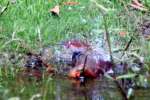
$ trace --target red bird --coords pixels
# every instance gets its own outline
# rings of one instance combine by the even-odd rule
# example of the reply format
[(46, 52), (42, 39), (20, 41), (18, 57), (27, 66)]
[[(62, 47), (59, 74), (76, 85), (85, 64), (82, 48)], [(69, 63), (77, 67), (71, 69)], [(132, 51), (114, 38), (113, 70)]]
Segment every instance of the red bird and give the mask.
[(111, 64), (110, 60), (107, 53), (99, 48), (100, 49), (94, 48), (92, 50), (92, 45), (90, 45), (84, 41), (78, 40), (72, 40), (65, 42), (64, 45), (66, 48), (67, 49), (71, 50), (73, 54), (72, 55), (72, 67), (73, 67), (70, 71), (68, 75), (69, 77), (74, 78), (81, 78), (79, 77), (84, 76), (86, 78), (97, 78), (97, 77), (101, 75), (99, 74), (104, 74), (104, 73), (109, 71), (110, 69), (111, 71), (112, 63)]
[(77, 79), (81, 77), (82, 76), (84, 76), (86, 78), (95, 78), (99, 77), (99, 76), (104, 74), (106, 71), (106, 73), (112, 70), (112, 66), (113, 66), (111, 62), (109, 61), (105, 61), (101, 59), (98, 60), (98, 61), (92, 56), (87, 57), (87, 59), (86, 63), (84, 63), (85, 57), (85, 55), (80, 55), (80, 57), (77, 57), (76, 60), (74, 68), (71, 69), (69, 73), (69, 77), (73, 78), (77, 78)]

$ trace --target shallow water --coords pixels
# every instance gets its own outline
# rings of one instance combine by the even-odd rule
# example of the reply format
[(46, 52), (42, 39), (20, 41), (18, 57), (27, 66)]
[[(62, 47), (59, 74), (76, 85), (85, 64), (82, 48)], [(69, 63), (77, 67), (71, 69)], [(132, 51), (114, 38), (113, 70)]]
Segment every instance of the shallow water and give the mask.
[(88, 80), (86, 83), (82, 84), (78, 81), (66, 79), (56, 78), (58, 79), (53, 80), (53, 83), (56, 85), (53, 87), (55, 91), (55, 93), (51, 93), (48, 98), (50, 98), (54, 100), (122, 100), (122, 97), (119, 91), (114, 82), (105, 80), (101, 81), (95, 80)]
[[(74, 80), (69, 80), (71, 79), (57, 77), (57, 78), (53, 80), (53, 90), (56, 92), (50, 93), (50, 90), (49, 93), (51, 95), (47, 96), (47, 99), (56, 100), (124, 100), (124, 99), (120, 91), (117, 87), (115, 83), (113, 81), (109, 81), (105, 79), (99, 80), (88, 80), (86, 83), (82, 84), (78, 81)], [(135, 90), (135, 96), (130, 99), (132, 100), (149, 100), (150, 96), (150, 89), (137, 89), (139, 90)]]
[[(21, 78), (22, 79), (17, 78), (16, 80), (12, 79), (8, 79), (10, 80), (6, 82), (4, 82), (0, 85), (5, 87), (3, 87), (3, 88), (7, 89), (3, 91), (2, 92), (2, 87), (0, 89), (0, 100), (7, 100), (12, 97), (19, 97), (20, 99), (21, 100), (30, 100), (32, 99), (30, 98), (35, 98), (31, 100), (123, 100), (124, 100), (123, 95), (122, 95), (120, 90), (117, 87), (116, 83), (112, 81), (105, 79), (89, 80), (84, 83), (81, 84), (80, 81), (68, 79), (67, 77), (54, 76), (56, 77), (51, 78), (49, 77), (42, 80), (38, 82), (34, 81), (34, 79), (28, 80)], [(136, 89), (135, 92), (135, 96), (130, 100), (149, 100), (150, 96), (150, 89)], [(40, 94), (39, 98), (35, 96), (38, 95)]]

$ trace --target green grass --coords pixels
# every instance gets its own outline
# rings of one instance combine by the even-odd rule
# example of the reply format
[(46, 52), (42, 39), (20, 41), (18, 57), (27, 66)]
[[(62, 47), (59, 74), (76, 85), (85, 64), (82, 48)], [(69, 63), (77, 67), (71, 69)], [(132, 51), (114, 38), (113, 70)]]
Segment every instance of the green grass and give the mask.
[[(16, 4), (11, 4), (8, 9), (1, 17), (1, 37), (5, 37), (1, 43), (2, 44), (11, 39), (13, 32), (16, 32), (15, 36), (20, 39), (23, 40), (29, 45), (34, 47), (38, 47), (37, 44), (39, 43), (38, 30), (40, 31), (42, 42), (42, 44), (47, 45), (49, 45), (54, 42), (60, 41), (65, 37), (69, 35), (72, 35), (77, 34), (83, 32), (88, 32), (92, 27), (92, 26), (89, 22), (85, 23), (87, 24), (81, 23), (81, 18), (90, 19), (93, 17), (91, 16), (96, 16), (96, 10), (93, 11), (89, 13), (85, 10), (90, 8), (88, 8), (88, 3), (86, 3), (86, 0), (84, 0), (78, 5), (71, 7), (72, 10), (69, 10), (69, 6), (64, 6), (62, 5), (60, 9), (61, 10), (60, 15), (59, 17), (53, 16), (50, 14), (49, 10), (59, 3), (61, 3), (56, 1), (40, 0), (35, 1), (33, 0), (24, 0), (20, 1), (18, 0)], [(3, 7), (4, 6), (6, 5), (6, 0), (5, 0), (1, 3)], [(82, 7), (86, 7), (82, 10), (81, 9)]]
[[(96, 38), (100, 35), (103, 35), (105, 31), (104, 26), (105, 21), (103, 20), (103, 16), (99, 8), (95, 4), (90, 2), (90, 0), (73, 0), (81, 3), (77, 5), (71, 6), (61, 5), (60, 9), (60, 13), (59, 17), (55, 16), (52, 16), (49, 10), (63, 1), (70, 1), (68, 0), (16, 0), (16, 4), (10, 4), (7, 10), (0, 17), (0, 52), (10, 52), (25, 53), (26, 49), (21, 46), (24, 44), (28, 47), (33, 49), (37, 51), (42, 47), (51, 45), (58, 42), (65, 40), (63, 39), (76, 38), (84, 38), (85, 35), (89, 39)], [(132, 2), (129, 0), (97, 0), (100, 5), (102, 5), (108, 9), (110, 9), (106, 15), (107, 22), (108, 28), (111, 38), (111, 42), (113, 49), (118, 48), (124, 48), (126, 44), (129, 40), (131, 36), (134, 36), (134, 42), (131, 47), (133, 48), (137, 47), (140, 48), (140, 54), (145, 55), (147, 61), (149, 61), (150, 57), (149, 55), (150, 45), (149, 41), (140, 42), (142, 41), (138, 36), (139, 32), (137, 31), (138, 23), (142, 22), (146, 18), (150, 18), (150, 14), (138, 10), (134, 10), (127, 5)], [(7, 97), (19, 96), (23, 98), (27, 98), (24, 96), (30, 97), (39, 91), (41, 91), (41, 87), (36, 87), (35, 82), (28, 83), (24, 85), (20, 83), (16, 84), (16, 80), (17, 80), (16, 76), (18, 72), (18, 68), (13, 67), (13, 68), (8, 67), (13, 64), (6, 64), (8, 68), (4, 74), (0, 64), (0, 95), (2, 95), (2, 99), (8, 99)], [(48, 84), (50, 86), (54, 83), (48, 82), (47, 84), (48, 79), (42, 80), (42, 85), (43, 89)], [(150, 0), (143, 0), (144, 5), (150, 10)], [(9, 0), (0, 0), (0, 6), (5, 7), (8, 1)], [(128, 33), (125, 37), (121, 37), (118, 33), (123, 31)], [(14, 38), (20, 39), (18, 40), (11, 41), (14, 32)], [(94, 32), (91, 30), (98, 30), (98, 32)], [(52, 87), (50, 91), (55, 91)], [(48, 96), (48, 91), (44, 95)], [(139, 43), (144, 45), (140, 46), (139, 47)], [(118, 43), (117, 48), (115, 43)], [(39, 35), (38, 30), (40, 33), (40, 39)], [(11, 92), (16, 91), (13, 93)], [(40, 40), (41, 37), (41, 42)]]
[[(15, 32), (15, 37), (20, 39), (26, 43), (29, 47), (34, 48), (39, 48), (39, 43), (41, 42), (43, 46), (46, 45), (50, 45), (54, 43), (58, 42), (64, 39), (65, 38), (75, 37), (78, 35), (83, 34), (88, 36), (88, 38), (93, 38), (88, 34), (90, 33), (92, 29), (100, 29), (103, 31), (98, 33), (103, 35), (104, 29), (104, 21), (101, 14), (99, 9), (94, 5), (96, 4), (91, 3), (90, 0), (74, 0), (81, 3), (78, 5), (73, 6), (69, 6), (61, 5), (60, 10), (60, 16), (58, 17), (52, 16), (49, 12), (50, 9), (66, 0), (55, 0), (51, 1), (47, 0), (36, 0), (38, 1), (30, 0), (21, 0), (23, 1), (16, 0), (18, 1), (14, 4), (10, 4), (7, 10), (0, 18), (1, 22), (0, 21), (1, 29), (0, 31), (1, 33), (0, 37), (3, 39), (0, 42), (1, 45), (5, 44), (7, 41), (11, 40), (13, 32)], [(128, 7), (129, 2), (123, 2), (123, 3), (118, 0), (110, 1), (100, 0), (98, 3), (111, 10), (107, 14), (108, 31), (109, 29), (111, 36), (112, 34), (112, 41), (117, 38), (119, 42), (120, 41), (125, 40), (129, 40), (129, 37), (137, 35), (139, 33), (135, 33), (137, 27), (137, 23), (142, 21), (139, 19), (142, 18), (144, 14), (141, 11), (131, 10), (130, 11), (131, 7)], [(13, 42), (5, 46), (5, 48), (9, 49), (10, 47), (10, 50), (17, 47), (19, 43), (16, 43), (19, 41)], [(120, 38), (118, 34), (120, 31), (124, 31), (128, 33), (126, 37), (124, 38)], [(8, 0), (4, 0), (0, 2), (2, 7), (6, 5)], [(40, 32), (41, 40), (40, 42), (39, 40), (39, 36), (38, 31)], [(145, 2), (150, 2), (146, 0), (145, 0)], [(129, 9), (125, 9), (126, 6)]]

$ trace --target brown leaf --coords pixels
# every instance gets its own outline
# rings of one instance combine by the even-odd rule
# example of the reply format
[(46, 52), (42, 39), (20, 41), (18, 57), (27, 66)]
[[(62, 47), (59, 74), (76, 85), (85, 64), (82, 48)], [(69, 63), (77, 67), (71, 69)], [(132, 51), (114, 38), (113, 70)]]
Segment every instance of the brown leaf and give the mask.
[(122, 38), (123, 37), (128, 33), (126, 32), (122, 32), (124, 31), (120, 32), (119, 33), (119, 34)]
[(139, 3), (139, 1), (137, 0), (133, 0), (133, 4), (143, 7), (144, 7), (143, 4)]
[(57, 15), (58, 16), (60, 12), (60, 8), (59, 5), (56, 5), (54, 8), (50, 9), (50, 11), (53, 15)]
[(46, 67), (46, 72), (50, 73), (48, 74), (53, 74), (55, 71), (53, 67), (51, 66), (53, 65), (48, 64), (47, 69)]
[(80, 2), (69, 1), (67, 2), (65, 2), (62, 4), (72, 6), (80, 4), (78, 3)]
[(136, 9), (143, 11), (147, 11), (147, 9), (143, 6), (142, 2), (141, 4), (138, 0), (133, 0), (132, 4), (130, 4), (130, 6)]

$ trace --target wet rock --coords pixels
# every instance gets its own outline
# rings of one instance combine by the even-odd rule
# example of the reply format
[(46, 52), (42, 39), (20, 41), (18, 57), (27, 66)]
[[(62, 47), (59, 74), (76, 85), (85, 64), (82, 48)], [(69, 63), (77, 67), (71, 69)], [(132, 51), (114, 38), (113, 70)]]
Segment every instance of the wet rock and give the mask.
[[(36, 78), (41, 78), (43, 74), (46, 75), (52, 75), (56, 73), (56, 71), (50, 63), (48, 62), (50, 58), (48, 56), (48, 59), (47, 59), (47, 55), (48, 55), (50, 54), (44, 55), (46, 56), (46, 58), (44, 57), (43, 58), (44, 54), (41, 56), (40, 54), (35, 54), (28, 52), (30, 53), (27, 53), (25, 61), (25, 66), (24, 64), (25, 70), (28, 70), (24, 72), (27, 74), (31, 74), (29, 75)], [(45, 49), (46, 53), (48, 53), (47, 50), (46, 51)]]
[(43, 64), (42, 61), (38, 55), (34, 55), (31, 53), (27, 53), (26, 61), (25, 66), (25, 67), (34, 69), (38, 69), (42, 68)]

